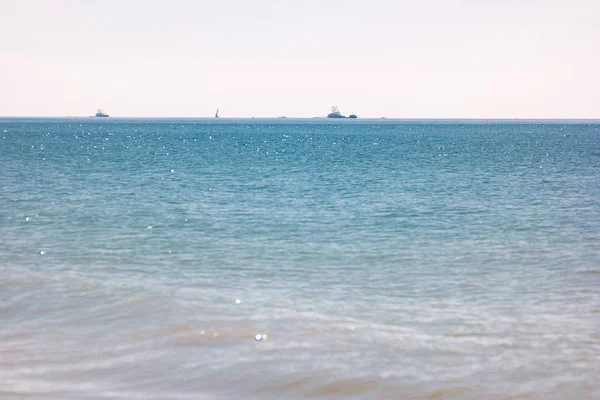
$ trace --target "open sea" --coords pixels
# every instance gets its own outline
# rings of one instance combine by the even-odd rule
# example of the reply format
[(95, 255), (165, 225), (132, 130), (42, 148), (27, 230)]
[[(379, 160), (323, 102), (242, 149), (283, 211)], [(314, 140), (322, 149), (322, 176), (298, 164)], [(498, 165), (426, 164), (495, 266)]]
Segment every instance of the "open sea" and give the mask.
[(0, 399), (600, 399), (600, 121), (439, 121), (287, 119), (49, 119), (1, 118), (0, 123)]

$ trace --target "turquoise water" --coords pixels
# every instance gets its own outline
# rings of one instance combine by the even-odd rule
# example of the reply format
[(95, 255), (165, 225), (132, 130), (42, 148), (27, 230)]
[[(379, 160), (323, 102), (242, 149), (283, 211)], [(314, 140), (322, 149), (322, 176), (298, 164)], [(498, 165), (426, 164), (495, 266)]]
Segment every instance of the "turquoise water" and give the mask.
[(0, 119), (0, 398), (277, 399), (285, 398), (410, 399), (600, 398), (600, 135), (600, 124), (393, 121), (257, 120), (101, 120), (89, 119)]

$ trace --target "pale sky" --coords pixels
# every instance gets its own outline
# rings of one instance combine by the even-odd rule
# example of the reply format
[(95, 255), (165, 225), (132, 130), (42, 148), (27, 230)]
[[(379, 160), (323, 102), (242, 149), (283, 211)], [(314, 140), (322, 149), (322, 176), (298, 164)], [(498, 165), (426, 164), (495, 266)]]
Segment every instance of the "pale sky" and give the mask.
[(600, 0), (327, 0), (280, 1), (264, 0), (0, 0), (0, 116), (89, 116), (101, 107), (112, 116), (163, 117), (212, 117), (218, 107), (222, 117), (303, 117), (324, 116), (332, 105), (338, 105), (343, 114), (356, 113), (360, 117), (437, 118), (600, 118)]

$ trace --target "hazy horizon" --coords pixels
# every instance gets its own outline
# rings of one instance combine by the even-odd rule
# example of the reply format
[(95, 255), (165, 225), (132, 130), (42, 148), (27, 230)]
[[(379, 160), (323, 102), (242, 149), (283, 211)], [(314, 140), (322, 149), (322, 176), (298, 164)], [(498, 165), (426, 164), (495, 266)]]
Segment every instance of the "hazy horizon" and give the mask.
[(428, 0), (416, 4), (383, 0), (322, 3), (312, 0), (300, 3), (257, 0), (251, 4), (237, 0), (215, 2), (178, 0), (169, 2), (132, 0), (124, 4), (114, 0), (93, 4), (69, 0), (47, 1), (4, 0), (0, 5), (0, 47), (3, 61), (0, 65), (0, 117), (57, 117), (93, 115), (98, 107), (115, 117), (212, 117), (218, 107), (221, 117), (322, 117), (336, 104), (344, 115), (355, 113), (361, 118), (438, 119), (599, 119), (600, 113), (600, 27), (596, 20), (600, 12), (600, 2), (594, 1), (454, 1)]
[(97, 121), (104, 122), (130, 120), (151, 121), (155, 120), (160, 121), (217, 121), (225, 123), (233, 121), (239, 121), (244, 122), (248, 120), (269, 121), (277, 120), (282, 122), (289, 121), (314, 121), (336, 123), (344, 123), (353, 124), (364, 121), (375, 122), (386, 121), (391, 123), (395, 122), (408, 123), (447, 123), (459, 122), (464, 123), (483, 124), (499, 122), (504, 123), (531, 123), (536, 124), (540, 123), (581, 124), (600, 124), (600, 118), (471, 118), (467, 117), (429, 118), (391, 117), (362, 117), (357, 119), (330, 119), (325, 116), (305, 117), (283, 116), (285, 117), (265, 116), (239, 116), (221, 117), (217, 118), (206, 116), (119, 116), (110, 115), (110, 119), (102, 118), (97, 118), (93, 115), (69, 116), (37, 116), (33, 115), (11, 116), (6, 116), (0, 115), (0, 122), (20, 121), (51, 120), (73, 120), (77, 121), (91, 119), (91, 121)]

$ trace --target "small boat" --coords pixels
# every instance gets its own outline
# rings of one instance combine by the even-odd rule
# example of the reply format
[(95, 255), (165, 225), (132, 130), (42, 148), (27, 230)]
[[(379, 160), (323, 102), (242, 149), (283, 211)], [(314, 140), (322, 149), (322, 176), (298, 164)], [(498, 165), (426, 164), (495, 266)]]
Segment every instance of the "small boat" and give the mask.
[(104, 113), (102, 109), (98, 109), (96, 115), (95, 113), (95, 117), (109, 117), (109, 115)]
[(352, 119), (356, 119), (357, 117), (358, 116), (354, 114), (350, 114), (348, 118)]

